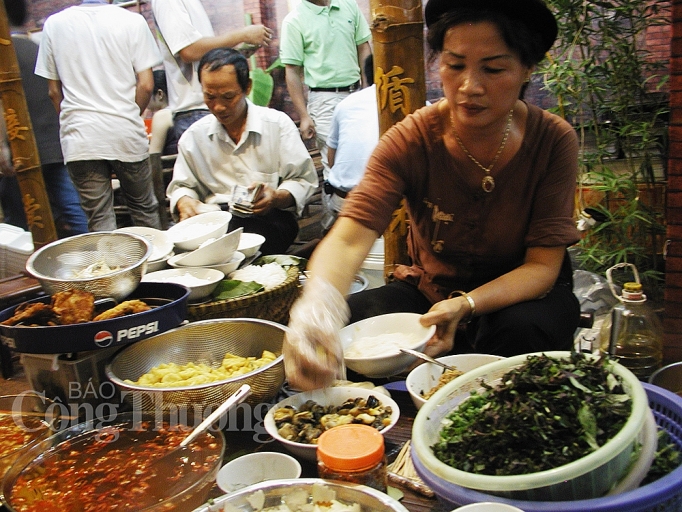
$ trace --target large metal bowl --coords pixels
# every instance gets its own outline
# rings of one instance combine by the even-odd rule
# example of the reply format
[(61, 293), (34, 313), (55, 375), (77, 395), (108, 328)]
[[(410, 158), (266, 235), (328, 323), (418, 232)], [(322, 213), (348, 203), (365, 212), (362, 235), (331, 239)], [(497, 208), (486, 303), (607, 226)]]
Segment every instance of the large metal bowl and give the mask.
[(1, 482), (6, 472), (25, 449), (33, 443), (50, 436), (54, 433), (56, 418), (46, 412), (46, 409), (54, 402), (38, 394), (30, 391), (15, 395), (8, 395), (0, 396), (0, 425), (2, 425), (3, 437), (0, 441), (0, 480)]
[[(253, 406), (269, 402), (278, 392), (284, 381), (284, 372), (282, 348), (286, 327), (267, 320), (236, 318), (232, 319), (216, 319), (193, 322), (131, 345), (118, 353), (106, 368), (107, 377), (119, 388), (135, 409), (153, 409), (160, 406), (165, 410), (186, 410), (202, 416), (222, 403), (245, 383), (251, 387), (251, 394), (245, 402)], [(264, 349), (278, 355), (275, 360), (249, 373), (220, 381), (191, 386), (161, 388), (132, 384), (141, 376), (162, 363), (175, 363), (179, 365), (190, 363), (204, 363), (214, 367), (219, 366), (227, 352), (244, 357), (260, 357)]]
[[(385, 512), (408, 512), (404, 506), (393, 498), (382, 492), (367, 486), (349, 483), (313, 478), (305, 478), (301, 479), (288, 479), (268, 481), (253, 485), (213, 500), (213, 504), (200, 507), (194, 512), (209, 512), (217, 510), (235, 510), (243, 512), (256, 512), (262, 508), (277, 507), (282, 505), (287, 496), (304, 491), (311, 493), (314, 486), (322, 485), (335, 493), (335, 499), (346, 505), (357, 503), (360, 511)], [(254, 495), (259, 494), (262, 490), (264, 501), (263, 507), (257, 509), (251, 504), (255, 502)]]
[[(171, 451), (185, 435), (192, 422), (178, 421), (177, 417), (150, 412), (115, 414), (95, 418), (66, 428), (23, 451), (11, 467), (2, 483), (2, 501), (9, 511), (21, 510), (25, 504), (38, 505), (34, 500), (47, 499), (60, 510), (92, 510), (81, 502), (99, 503), (112, 510), (135, 510), (139, 512), (160, 512), (165, 511), (188, 512), (205, 503), (222, 463), (225, 449), (225, 438), (221, 430), (213, 430), (202, 435), (186, 449)], [(58, 479), (48, 473), (57, 473), (66, 468)]]
[[(93, 293), (96, 299), (110, 298), (121, 301), (137, 287), (146, 270), (148, 260), (153, 251), (153, 246), (143, 237), (135, 234), (118, 232), (93, 232), (74, 236), (56, 241), (41, 248), (32, 254), (27, 260), (26, 269), (29, 274), (38, 280), (47, 294), (52, 295), (58, 292), (74, 289), (79, 289)], [(114, 270), (90, 277), (82, 277), (84, 269), (101, 262)]]

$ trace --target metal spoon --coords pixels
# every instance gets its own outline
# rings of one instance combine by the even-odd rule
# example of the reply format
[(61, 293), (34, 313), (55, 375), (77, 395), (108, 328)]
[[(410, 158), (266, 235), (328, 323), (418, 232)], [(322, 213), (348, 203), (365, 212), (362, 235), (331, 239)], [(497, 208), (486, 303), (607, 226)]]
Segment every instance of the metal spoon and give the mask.
[(427, 355), (417, 351), (410, 349), (404, 348), (400, 348), (401, 352), (408, 354), (423, 360), (427, 362), (435, 364), (444, 368), (448, 370), (456, 370), (456, 368), (452, 366), (443, 363)]

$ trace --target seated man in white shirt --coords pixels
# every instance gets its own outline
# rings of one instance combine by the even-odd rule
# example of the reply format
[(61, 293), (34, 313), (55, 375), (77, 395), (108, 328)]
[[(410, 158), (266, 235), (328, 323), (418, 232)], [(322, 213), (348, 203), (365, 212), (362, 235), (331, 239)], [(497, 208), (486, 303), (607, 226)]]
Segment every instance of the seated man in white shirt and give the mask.
[(206, 210), (208, 204), (226, 208), (231, 203), (236, 187), (259, 190), (252, 203), (252, 213), (242, 216), (234, 215), (228, 229), (243, 227), (244, 231), (262, 234), (266, 240), (261, 249), (262, 254), (284, 254), (298, 234), (298, 218), (306, 202), (318, 185), (318, 178), (311, 158), (293, 121), (283, 112), (255, 105), (246, 99), (251, 87), (247, 59), (237, 51), (229, 48), (218, 48), (208, 52), (202, 57), (198, 68), (204, 99), (212, 115), (207, 116), (194, 123), (181, 137), (178, 143), (178, 156), (167, 192), (172, 214), (182, 221)]

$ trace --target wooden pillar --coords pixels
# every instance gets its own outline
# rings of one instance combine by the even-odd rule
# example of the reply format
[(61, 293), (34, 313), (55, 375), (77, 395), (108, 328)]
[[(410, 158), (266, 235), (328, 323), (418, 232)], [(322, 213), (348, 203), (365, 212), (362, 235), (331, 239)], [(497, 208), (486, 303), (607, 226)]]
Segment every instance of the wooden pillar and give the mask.
[(0, 14), (0, 94), (10, 147), (29, 229), (32, 234), (34, 245), (36, 249), (57, 239), (56, 231), (42, 174), (39, 156), (29, 115), (14, 47), (10, 35), (4, 0), (0, 0), (1, 5)]
[[(377, 91), (379, 118), (380, 135), (412, 112), (425, 105), (426, 96), (424, 56), (424, 30), (421, 0), (370, 0), (371, 29), (373, 36), (375, 80)], [(385, 259), (384, 276), (391, 274), (397, 265), (408, 263), (406, 240), (408, 221), (405, 207), (401, 206), (394, 214), (390, 224), (384, 235)]]

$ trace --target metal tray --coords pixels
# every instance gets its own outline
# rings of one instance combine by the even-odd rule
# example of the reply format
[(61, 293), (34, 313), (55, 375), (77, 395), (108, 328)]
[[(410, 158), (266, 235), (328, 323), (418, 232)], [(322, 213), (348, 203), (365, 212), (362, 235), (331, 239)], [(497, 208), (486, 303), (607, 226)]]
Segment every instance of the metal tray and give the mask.
[[(151, 310), (108, 320), (60, 326), (10, 326), (0, 325), (0, 342), (16, 352), (42, 354), (71, 353), (125, 345), (136, 342), (176, 327), (187, 319), (187, 298), (190, 290), (181, 285), (170, 283), (149, 283), (140, 284), (126, 299), (139, 299), (152, 306)], [(12, 317), (17, 306), (13, 306), (0, 312), (0, 322)], [(37, 302), (50, 303), (51, 297), (42, 297), (28, 302)]]

